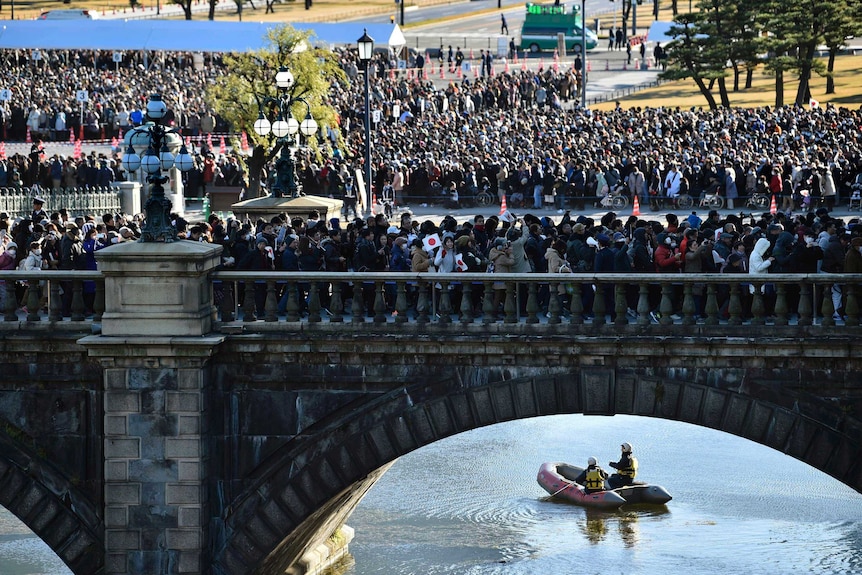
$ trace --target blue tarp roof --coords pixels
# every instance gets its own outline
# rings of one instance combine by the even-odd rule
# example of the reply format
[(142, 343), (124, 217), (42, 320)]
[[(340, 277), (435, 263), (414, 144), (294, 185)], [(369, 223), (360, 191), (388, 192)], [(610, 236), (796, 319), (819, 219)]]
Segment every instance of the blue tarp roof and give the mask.
[[(277, 27), (282, 23), (227, 22), (223, 21), (193, 20), (0, 20), (0, 49), (75, 49), (216, 52), (238, 52), (253, 51), (267, 46), (266, 34), (269, 29)], [(336, 24), (316, 23), (291, 23), (295, 29), (313, 31), (312, 41), (316, 44), (333, 45), (355, 44), (365, 28), (378, 45), (403, 46), (406, 42), (398, 25), (353, 22)]]

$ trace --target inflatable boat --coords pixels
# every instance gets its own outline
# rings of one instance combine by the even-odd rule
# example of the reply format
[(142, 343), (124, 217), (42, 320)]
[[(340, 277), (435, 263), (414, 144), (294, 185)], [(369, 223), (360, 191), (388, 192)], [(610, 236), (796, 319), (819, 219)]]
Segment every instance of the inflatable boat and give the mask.
[(588, 494), (583, 485), (577, 483), (575, 480), (585, 468), (558, 462), (545, 462), (540, 468), (537, 478), (539, 485), (553, 496), (579, 505), (602, 509), (612, 509), (627, 503), (632, 504), (664, 504), (672, 499), (669, 493), (661, 486), (636, 482), (632, 485)]

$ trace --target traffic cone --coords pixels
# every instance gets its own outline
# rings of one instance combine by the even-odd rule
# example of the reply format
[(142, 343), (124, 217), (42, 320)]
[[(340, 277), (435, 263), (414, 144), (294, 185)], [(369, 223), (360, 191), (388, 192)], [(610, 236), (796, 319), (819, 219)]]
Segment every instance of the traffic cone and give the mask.
[(376, 193), (372, 192), (371, 207), (371, 211), (373, 215), (377, 215), (377, 200)]
[(507, 205), (505, 193), (502, 198), (500, 210), (500, 216), (504, 215), (507, 210)]
[(83, 125), (79, 127), (79, 128), (78, 140), (80, 141), (84, 139), (84, 129)]
[(605, 71), (609, 71), (609, 60), (606, 60)]
[(776, 199), (774, 193), (771, 198), (770, 209), (770, 214), (774, 215), (777, 214), (777, 204)]
[(592, 70), (592, 66), (591, 61), (588, 60), (587, 63), (587, 72), (591, 72)]
[(0, 142), (0, 159), (6, 159), (6, 151), (5, 142)]
[(225, 155), (226, 153), (226, 145), (225, 141), (224, 136), (220, 136), (220, 146), (219, 151), (220, 155)]
[[(422, 72), (423, 80), (428, 80), (429, 77), (427, 69), (423, 67)], [(433, 68), (432, 69), (433, 71)]]
[(73, 152), (73, 158), (76, 159), (80, 159), (82, 156), (82, 145), (81, 140), (79, 140), (75, 142)]
[(208, 133), (207, 136), (206, 143), (209, 150), (213, 150), (212, 149), (213, 146), (211, 133)]
[(70, 130), (69, 142), (72, 143), (76, 142), (75, 141), (75, 135), (73, 130)]
[(506, 59), (505, 64), (505, 73), (508, 74), (510, 73), (510, 67), (508, 59)]
[(241, 136), (241, 148), (243, 152), (247, 151), (248, 147), (248, 139), (246, 131), (242, 131)]
[(528, 68), (527, 67), (526, 59), (523, 59), (521, 63), (521, 70), (525, 72)]
[(445, 79), (445, 67), (442, 65), (441, 64), (439, 75), (440, 79)]
[(640, 215), (639, 199), (637, 195), (635, 195), (634, 198), (632, 215), (635, 216), (640, 216), (641, 214)]
[(27, 126), (26, 133), (25, 143), (32, 143), (31, 134), (30, 128), (28, 127)]

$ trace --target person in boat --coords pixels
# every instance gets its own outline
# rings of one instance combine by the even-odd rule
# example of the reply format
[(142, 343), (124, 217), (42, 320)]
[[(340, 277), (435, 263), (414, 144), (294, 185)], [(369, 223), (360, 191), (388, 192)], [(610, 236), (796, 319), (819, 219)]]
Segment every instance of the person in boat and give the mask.
[(585, 491), (587, 494), (605, 490), (605, 480), (609, 477), (607, 472), (600, 467), (595, 457), (588, 457), (588, 467), (574, 480), (585, 487)]
[(632, 445), (627, 442), (621, 443), (621, 459), (617, 462), (608, 462), (612, 468), (616, 469), (616, 473), (612, 474), (609, 479), (609, 484), (612, 489), (633, 484), (638, 468), (638, 462), (632, 453)]

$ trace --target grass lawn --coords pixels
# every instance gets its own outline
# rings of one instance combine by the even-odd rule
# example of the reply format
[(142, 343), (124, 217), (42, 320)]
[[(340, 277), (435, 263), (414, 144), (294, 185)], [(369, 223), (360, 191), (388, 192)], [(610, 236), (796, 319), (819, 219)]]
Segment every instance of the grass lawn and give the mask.
[[(862, 56), (837, 56), (835, 63), (835, 93), (826, 95), (826, 78), (814, 75), (811, 81), (811, 94), (814, 99), (819, 101), (821, 106), (831, 103), (836, 106), (857, 107), (862, 104), (862, 84), (859, 80), (862, 69)], [(706, 108), (708, 104), (692, 79), (670, 82), (618, 99), (623, 107), (646, 107), (677, 106), (688, 108), (693, 106)], [(752, 88), (732, 93), (732, 71), (728, 70), (729, 74), (726, 80), (731, 107), (744, 107), (775, 106), (775, 79), (760, 68), (754, 72)], [(798, 81), (795, 76), (785, 73), (784, 92), (784, 105), (791, 105), (795, 100)], [(591, 105), (592, 108), (603, 110), (613, 109), (615, 105), (614, 100), (606, 103)], [(713, 91), (716, 101), (720, 103), (717, 84)], [(740, 80), (740, 87), (744, 86), (744, 75)]]

